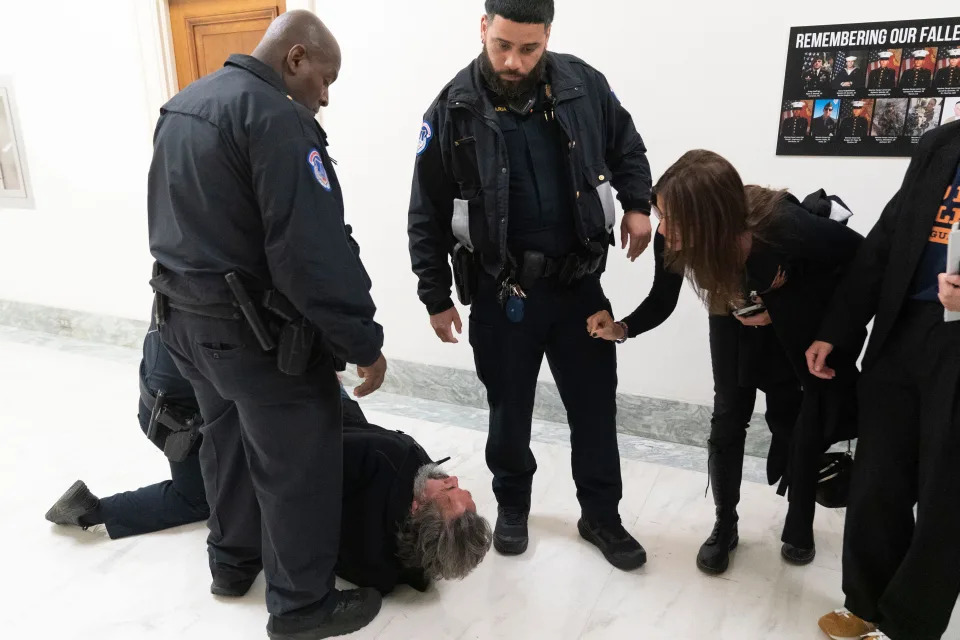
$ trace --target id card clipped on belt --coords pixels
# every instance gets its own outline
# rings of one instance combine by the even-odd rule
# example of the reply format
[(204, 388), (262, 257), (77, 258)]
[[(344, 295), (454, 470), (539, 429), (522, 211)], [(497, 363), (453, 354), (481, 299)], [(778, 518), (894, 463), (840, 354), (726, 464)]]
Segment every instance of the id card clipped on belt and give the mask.
[[(946, 273), (949, 275), (960, 275), (960, 222), (954, 224), (949, 235), (947, 255)], [(960, 312), (953, 312), (945, 309), (944, 322), (953, 322), (960, 321)]]

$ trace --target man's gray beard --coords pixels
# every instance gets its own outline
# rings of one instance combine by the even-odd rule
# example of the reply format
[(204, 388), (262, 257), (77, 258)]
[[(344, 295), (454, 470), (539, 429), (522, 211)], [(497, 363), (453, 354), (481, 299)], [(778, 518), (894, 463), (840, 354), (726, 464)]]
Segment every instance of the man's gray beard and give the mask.
[(514, 102), (524, 98), (528, 98), (545, 78), (546, 60), (546, 52), (527, 76), (520, 80), (515, 82), (504, 80), (494, 69), (485, 45), (479, 57), (480, 71), (485, 82), (490, 89), (510, 102)]
[(444, 479), (450, 476), (441, 470), (440, 466), (434, 463), (429, 463), (420, 467), (415, 477), (414, 482), (413, 494), (415, 499), (421, 500), (425, 493), (428, 479)]

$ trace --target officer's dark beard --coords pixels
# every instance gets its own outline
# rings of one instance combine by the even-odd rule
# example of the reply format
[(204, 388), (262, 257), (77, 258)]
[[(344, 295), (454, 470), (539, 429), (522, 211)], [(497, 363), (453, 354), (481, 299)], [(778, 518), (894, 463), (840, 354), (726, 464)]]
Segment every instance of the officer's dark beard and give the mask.
[(479, 64), (482, 77), (489, 88), (497, 94), (510, 102), (522, 102), (531, 97), (539, 85), (545, 79), (546, 59), (546, 52), (540, 59), (535, 67), (525, 77), (518, 81), (506, 80), (495, 70), (485, 46), (479, 58)]

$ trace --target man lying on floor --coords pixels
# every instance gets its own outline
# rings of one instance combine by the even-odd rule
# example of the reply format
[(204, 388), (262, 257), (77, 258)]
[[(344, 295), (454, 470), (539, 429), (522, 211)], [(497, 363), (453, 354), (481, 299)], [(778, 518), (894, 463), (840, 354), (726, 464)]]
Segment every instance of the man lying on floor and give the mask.
[[(368, 423), (360, 407), (341, 387), (344, 426), (343, 439), (344, 468), (341, 537), (336, 574), (359, 586), (376, 588), (385, 595), (402, 583), (424, 592), (432, 579), (462, 579), (480, 563), (492, 543), (490, 524), (478, 514), (470, 492), (459, 488), (457, 477), (444, 474), (412, 437)], [(157, 531), (209, 518), (200, 466), (201, 420), (192, 388), (177, 369), (153, 328), (145, 338), (140, 372), (141, 392), (139, 419), (143, 431), (170, 458), (171, 480), (99, 500), (79, 479), (46, 514), (46, 519), (56, 524), (88, 527), (103, 523), (111, 539)], [(247, 572), (244, 578), (216, 578), (210, 590), (216, 595), (237, 597), (246, 594), (257, 572)]]

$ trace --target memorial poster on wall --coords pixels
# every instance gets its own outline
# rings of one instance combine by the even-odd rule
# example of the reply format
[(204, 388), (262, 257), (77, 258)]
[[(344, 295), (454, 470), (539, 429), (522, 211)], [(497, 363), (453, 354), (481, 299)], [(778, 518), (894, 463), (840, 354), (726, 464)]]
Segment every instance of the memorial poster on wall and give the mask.
[(938, 126), (960, 120), (960, 21), (960, 17), (891, 22), (791, 28), (783, 96), (780, 110), (777, 155), (842, 156), (911, 156), (921, 136)]

